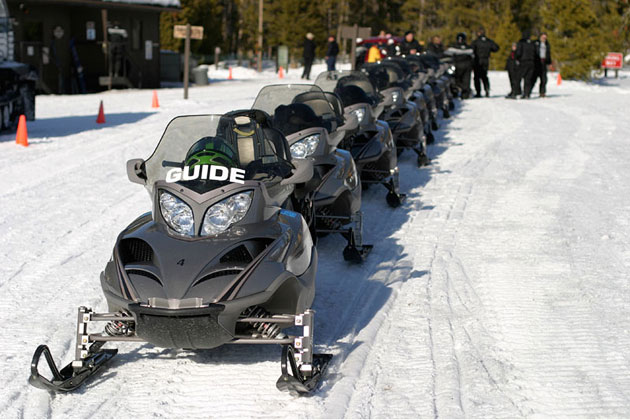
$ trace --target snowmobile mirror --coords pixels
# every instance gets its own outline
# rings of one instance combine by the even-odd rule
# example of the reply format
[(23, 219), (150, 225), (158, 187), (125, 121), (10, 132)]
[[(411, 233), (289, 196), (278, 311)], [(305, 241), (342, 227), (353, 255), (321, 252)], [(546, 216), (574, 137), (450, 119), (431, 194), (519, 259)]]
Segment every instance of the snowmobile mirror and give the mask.
[(286, 178), (281, 181), (281, 185), (287, 185), (294, 184), (305, 183), (311, 180), (313, 176), (313, 160), (306, 158), (308, 159), (293, 159), (292, 162), (295, 168), (292, 175), (288, 178)]
[(144, 163), (146, 162), (142, 159), (132, 159), (127, 162), (127, 174), (130, 181), (134, 183), (142, 184), (142, 185), (146, 184), (147, 177)]

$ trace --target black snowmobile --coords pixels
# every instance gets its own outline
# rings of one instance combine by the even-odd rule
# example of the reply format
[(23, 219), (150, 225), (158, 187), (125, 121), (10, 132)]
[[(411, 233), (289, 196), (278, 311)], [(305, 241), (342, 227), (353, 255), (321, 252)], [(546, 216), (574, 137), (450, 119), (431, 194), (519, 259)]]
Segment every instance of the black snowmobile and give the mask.
[(428, 76), (427, 82), (431, 85), (436, 99), (436, 104), (442, 111), (444, 118), (450, 118), (450, 110), (454, 110), (453, 81), (452, 75), (448, 71), (450, 67), (449, 63), (441, 60), (433, 54), (426, 53), (422, 54), (411, 55), (406, 57), (410, 63), (421, 63)]
[[(30, 382), (35, 386), (55, 391), (73, 391), (117, 354), (117, 349), (103, 349), (104, 344), (111, 341), (144, 342), (165, 348), (210, 349), (226, 344), (278, 344), (282, 346), (281, 373), (276, 387), (295, 393), (307, 393), (316, 388), (331, 357), (313, 353), (313, 312), (310, 308), (314, 298), (317, 255), (307, 224), (301, 215), (282, 207), (294, 192), (295, 185), (311, 180), (313, 172), (312, 161), (291, 158), (286, 139), (270, 125), (268, 115), (260, 111), (245, 110), (227, 114), (178, 117), (171, 121), (150, 159), (131, 159), (127, 164), (129, 180), (146, 186), (153, 200), (153, 211), (139, 217), (118, 236), (111, 258), (101, 275), (101, 284), (109, 309), (109, 313), (99, 313), (81, 306), (78, 313), (76, 356), (73, 362), (59, 371), (46, 344), (39, 346), (32, 359)], [(43, 354), (53, 376), (49, 379), (40, 374), (38, 366)], [(91, 332), (90, 323), (105, 322), (104, 332)], [(283, 332), (288, 327), (302, 335), (288, 335)]]
[(388, 203), (391, 207), (399, 207), (406, 196), (399, 191), (399, 170), (397, 164), (397, 158), (396, 147), (388, 123), (377, 118), (384, 110), (384, 104), (378, 100), (378, 93), (365, 73), (358, 71), (345, 71), (323, 72), (317, 77), (315, 84), (321, 87), (329, 98), (340, 100), (344, 116), (349, 117), (353, 114), (357, 117), (359, 124), (356, 130), (349, 132), (339, 146), (351, 152), (356, 164), (362, 184), (383, 184), (388, 191), (386, 198)]
[(425, 68), (421, 63), (411, 62), (401, 56), (386, 57), (385, 62), (392, 66), (399, 67), (394, 71), (400, 76), (399, 68), (403, 72), (404, 80), (407, 80), (406, 87), (405, 96), (407, 100), (413, 102), (417, 107), (421, 116), (424, 135), (427, 144), (433, 143), (434, 139), (433, 130), (438, 130), (438, 110), (435, 93), (430, 81), (429, 75)]
[(408, 99), (412, 93), (412, 84), (408, 81), (399, 66), (394, 63), (385, 61), (378, 63), (365, 64), (362, 68), (383, 97), (385, 109), (380, 118), (388, 123), (392, 131), (399, 154), (405, 149), (412, 149), (417, 155), (417, 162), (419, 166), (429, 165), (430, 161), (426, 153), (426, 137), (420, 112), (416, 104)]
[[(357, 117), (353, 114), (346, 119), (318, 86), (298, 84), (296, 85), (270, 85), (261, 89), (253, 105), (253, 109), (259, 109), (273, 115), (273, 126), (284, 134), (290, 146), (290, 152), (293, 158), (299, 160), (312, 160), (314, 168), (314, 177), (296, 190), (300, 202), (312, 203), (312, 211), (304, 215), (319, 234), (340, 233), (349, 241), (343, 251), (344, 260), (352, 262), (361, 263), (373, 247), (363, 243), (362, 232), (363, 219), (361, 209), (361, 186), (355, 163), (350, 152), (336, 147), (344, 138), (347, 131), (355, 130), (358, 125)], [(302, 204), (301, 209), (309, 208)]]

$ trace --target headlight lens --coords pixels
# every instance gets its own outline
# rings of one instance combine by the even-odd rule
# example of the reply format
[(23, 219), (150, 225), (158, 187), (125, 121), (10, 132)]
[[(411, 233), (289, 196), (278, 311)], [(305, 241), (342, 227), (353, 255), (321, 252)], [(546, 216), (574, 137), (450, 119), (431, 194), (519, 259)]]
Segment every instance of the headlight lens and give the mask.
[(394, 103), (398, 103), (398, 100), (400, 96), (400, 93), (397, 91), (393, 91), (392, 94), (392, 98)]
[(302, 159), (312, 155), (315, 151), (319, 143), (320, 139), (320, 134), (315, 134), (306, 137), (298, 141), (290, 146), (291, 154), (293, 158), (298, 158)]
[(358, 183), (358, 179), (356, 166), (353, 158), (351, 161), (351, 167), (344, 180), (344, 182), (348, 188), (352, 190), (356, 187)]
[(215, 204), (208, 209), (204, 217), (201, 233), (201, 236), (205, 236), (216, 235), (227, 230), (232, 225), (243, 219), (250, 207), (252, 200), (252, 191), (245, 191), (231, 196)]
[(353, 114), (357, 117), (359, 124), (362, 123), (366, 113), (366, 111), (364, 107), (360, 107), (350, 112)]
[(180, 199), (166, 192), (161, 192), (159, 201), (161, 213), (168, 226), (177, 232), (183, 235), (190, 236), (194, 236), (194, 220), (191, 208), (184, 202)]

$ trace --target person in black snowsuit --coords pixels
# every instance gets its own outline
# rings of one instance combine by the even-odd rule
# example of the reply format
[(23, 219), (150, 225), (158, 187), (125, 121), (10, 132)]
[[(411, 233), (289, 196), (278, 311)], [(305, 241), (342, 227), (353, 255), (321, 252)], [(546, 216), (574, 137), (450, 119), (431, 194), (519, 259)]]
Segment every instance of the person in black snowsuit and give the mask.
[(411, 55), (422, 52), (422, 47), (418, 41), (414, 37), (413, 31), (406, 31), (403, 42), (401, 44), (401, 53), (405, 55)]
[(517, 43), (513, 43), (511, 50), (508, 56), (505, 68), (507, 70), (510, 82), (511, 89), (510, 93), (505, 98), (512, 99), (516, 99), (517, 95), (521, 95), (521, 90), (519, 76), (519, 64), (515, 56), (516, 55)]
[(490, 86), (488, 77), (489, 61), (491, 53), (499, 51), (499, 47), (492, 39), (485, 37), (485, 30), (482, 28), (477, 31), (477, 39), (472, 42), (472, 46), (474, 54), (474, 84), (476, 93), (475, 97), (481, 97), (481, 83), (482, 81), (487, 98), (489, 96)]
[(303, 51), (304, 69), (303, 73), (301, 77), (303, 79), (310, 80), (310, 73), (314, 58), (315, 58), (315, 50), (316, 46), (313, 40), (314, 36), (310, 31), (306, 36), (304, 40)]
[(522, 39), (518, 42), (515, 57), (519, 64), (519, 85), (522, 80), (523, 82), (523, 93), (522, 98), (526, 99), (530, 98), (531, 92), (533, 87), (535, 66), (537, 51), (536, 44), (531, 40), (529, 31), (524, 31), (522, 35)]
[(335, 71), (336, 58), (339, 52), (339, 45), (335, 40), (335, 36), (329, 35), (328, 41), (325, 60), (326, 60), (327, 68), (328, 71)]
[(466, 43), (466, 33), (459, 33), (456, 39), (456, 43), (450, 45), (448, 49), (445, 51), (445, 55), (452, 56), (455, 67), (455, 79), (457, 87), (460, 89), (462, 99), (466, 99), (470, 97), (470, 82), (473, 63), (473, 48)]
[(540, 97), (546, 97), (547, 71), (547, 66), (552, 63), (551, 57), (550, 46), (547, 40), (547, 34), (542, 32), (539, 39), (536, 43), (537, 59), (535, 62), (535, 68), (534, 79), (532, 83), (532, 88), (538, 78), (540, 79), (539, 90)]
[(432, 54), (438, 57), (442, 57), (444, 53), (444, 48), (442, 44), (441, 39), (438, 35), (432, 37), (430, 42), (427, 46), (427, 52)]

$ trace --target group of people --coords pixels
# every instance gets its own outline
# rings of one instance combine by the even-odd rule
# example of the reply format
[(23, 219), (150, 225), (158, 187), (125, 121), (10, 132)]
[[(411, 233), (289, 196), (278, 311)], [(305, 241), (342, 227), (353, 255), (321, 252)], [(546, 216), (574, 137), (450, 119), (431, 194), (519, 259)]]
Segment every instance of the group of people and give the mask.
[(538, 40), (532, 41), (529, 31), (523, 31), (522, 38), (518, 43), (513, 43), (506, 65), (506, 69), (509, 75), (511, 87), (511, 91), (506, 97), (510, 99), (515, 99), (520, 95), (525, 99), (530, 98), (535, 83), (539, 78), (539, 93), (540, 97), (546, 97), (547, 71), (547, 66), (551, 65), (551, 49), (545, 32), (541, 33)]
[[(303, 52), (304, 70), (301, 78), (303, 79), (310, 80), (310, 74), (312, 65), (315, 58), (315, 53), (316, 45), (314, 41), (314, 35), (310, 32), (306, 34), (303, 47)], [(328, 43), (326, 49), (325, 63), (326, 62), (328, 71), (334, 71), (338, 53), (339, 55), (339, 46), (335, 39), (332, 35), (328, 37)]]
[[(426, 47), (426, 51), (439, 57), (447, 56), (451, 57), (455, 66), (455, 80), (463, 99), (471, 98), (471, 75), (474, 74), (475, 97), (482, 97), (482, 87), (486, 97), (490, 97), (490, 83), (488, 75), (491, 54), (499, 51), (499, 46), (491, 39), (486, 36), (484, 28), (480, 28), (476, 33), (477, 37), (471, 44), (467, 44), (467, 37), (464, 32), (457, 34), (456, 41), (445, 49), (439, 36), (433, 36)], [(505, 98), (515, 99), (519, 96), (524, 99), (530, 98), (535, 82), (540, 79), (539, 90), (541, 98), (546, 96), (547, 66), (551, 64), (551, 51), (546, 33), (542, 33), (538, 40), (532, 40), (529, 31), (524, 31), (521, 40), (513, 44), (507, 59), (506, 69), (509, 75), (511, 91)], [(397, 45), (392, 37), (382, 33), (379, 38), (388, 38), (387, 55), (415, 54), (424, 51), (423, 45), (415, 39), (413, 31), (407, 31), (402, 41)], [(310, 73), (315, 54), (315, 46), (312, 33), (308, 33), (304, 41), (304, 71), (301, 78), (310, 80)], [(334, 71), (339, 48), (334, 36), (328, 36), (325, 61), (328, 71)], [(379, 46), (373, 45), (367, 52), (366, 62), (375, 62), (382, 58)]]

